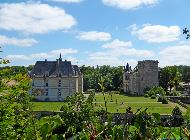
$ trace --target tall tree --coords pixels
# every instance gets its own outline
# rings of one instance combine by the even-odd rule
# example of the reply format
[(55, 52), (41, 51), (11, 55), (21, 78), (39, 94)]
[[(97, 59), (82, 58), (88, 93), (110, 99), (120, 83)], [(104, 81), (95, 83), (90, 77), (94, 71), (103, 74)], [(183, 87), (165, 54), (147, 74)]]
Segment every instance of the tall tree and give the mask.
[(173, 87), (177, 90), (180, 82), (181, 82), (182, 76), (180, 72), (178, 67), (176, 66), (168, 66), (166, 67), (162, 69), (161, 69), (159, 77), (159, 78), (160, 87), (161, 86), (167, 91), (169, 87), (170, 92), (171, 91)]

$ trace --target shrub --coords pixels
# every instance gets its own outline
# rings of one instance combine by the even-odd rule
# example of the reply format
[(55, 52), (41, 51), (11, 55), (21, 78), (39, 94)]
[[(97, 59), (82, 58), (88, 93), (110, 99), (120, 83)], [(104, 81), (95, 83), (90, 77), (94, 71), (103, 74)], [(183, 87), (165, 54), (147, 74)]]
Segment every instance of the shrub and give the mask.
[(181, 92), (179, 91), (174, 90), (173, 92), (172, 90), (172, 95), (175, 96), (180, 96), (181, 94)]
[(67, 112), (69, 109), (68, 105), (64, 104), (63, 105), (60, 110), (60, 111)]
[(152, 95), (155, 95), (154, 91), (151, 90), (146, 93), (149, 95), (150, 98)]
[(149, 92), (151, 88), (149, 87), (145, 87), (147, 88), (144, 88), (143, 92), (146, 94), (148, 94), (148, 92)]
[(144, 94), (144, 97), (147, 98), (150, 96), (148, 94)]
[(153, 87), (148, 91), (145, 92), (151, 97), (153, 95), (157, 95), (158, 94), (164, 96), (165, 94), (165, 92), (163, 88), (161, 87), (155, 87), (157, 86)]
[(162, 100), (162, 104), (168, 104), (168, 100), (164, 97)]
[(178, 106), (177, 106), (173, 109), (172, 114), (173, 115), (182, 115), (182, 111), (180, 110)]
[(110, 91), (109, 94), (121, 94), (121, 92), (119, 91)]
[(157, 96), (153, 95), (152, 94), (151, 99), (156, 99), (156, 97)]
[(85, 92), (83, 93), (85, 94), (90, 94), (95, 92), (95, 89), (89, 89)]
[(158, 102), (162, 102), (163, 98), (164, 97), (159, 96), (158, 99), (157, 103)]

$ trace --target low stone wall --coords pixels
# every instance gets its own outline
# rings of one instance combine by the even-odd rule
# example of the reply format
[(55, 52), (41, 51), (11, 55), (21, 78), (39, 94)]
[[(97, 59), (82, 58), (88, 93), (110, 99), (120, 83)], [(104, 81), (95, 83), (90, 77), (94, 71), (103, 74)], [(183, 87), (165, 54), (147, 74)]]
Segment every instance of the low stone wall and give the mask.
[(176, 103), (177, 103), (183, 107), (187, 109), (190, 108), (185, 104), (190, 104), (190, 96), (183, 96), (185, 97), (181, 96), (183, 97), (179, 96), (167, 96), (166, 98), (170, 101)]

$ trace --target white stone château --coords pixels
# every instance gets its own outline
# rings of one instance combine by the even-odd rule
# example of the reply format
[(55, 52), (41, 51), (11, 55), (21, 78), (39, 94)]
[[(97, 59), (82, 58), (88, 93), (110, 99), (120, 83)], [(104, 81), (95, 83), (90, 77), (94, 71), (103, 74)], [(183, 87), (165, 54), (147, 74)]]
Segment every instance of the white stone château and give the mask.
[(78, 66), (77, 65), (73, 65), (72, 66), (71, 61), (64, 60), (66, 61), (62, 61), (61, 55), (60, 53), (60, 58), (55, 61), (46, 61), (48, 60), (42, 61), (37, 61), (33, 69), (30, 74), (30, 75), (32, 79), (32, 93), (35, 97), (36, 100), (43, 101), (62, 101), (68, 96), (72, 95), (76, 92), (83, 92), (83, 76)]
[(124, 92), (125, 92), (131, 95), (139, 96), (144, 95), (144, 91), (146, 88), (150, 88), (154, 86), (158, 86), (159, 85), (158, 76), (158, 63), (160, 62), (153, 60), (145, 60), (143, 61), (138, 61), (138, 65), (136, 66), (134, 70), (131, 70), (131, 66), (127, 63), (126, 67), (124, 67), (123, 81), (123, 86)]

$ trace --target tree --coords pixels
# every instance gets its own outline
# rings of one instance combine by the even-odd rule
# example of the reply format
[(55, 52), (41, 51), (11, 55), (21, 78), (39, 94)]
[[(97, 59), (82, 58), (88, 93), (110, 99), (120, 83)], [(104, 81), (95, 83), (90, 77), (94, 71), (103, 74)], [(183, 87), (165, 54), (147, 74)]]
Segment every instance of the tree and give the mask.
[(84, 91), (87, 91), (89, 89), (95, 89), (95, 91), (102, 91), (101, 88), (102, 87), (98, 84), (99, 82), (99, 78), (100, 80), (102, 76), (104, 79), (104, 83), (105, 91), (117, 90), (121, 90), (120, 89), (122, 85), (122, 80), (123, 68), (121, 67), (112, 67), (106, 65), (102, 66), (93, 67), (87, 66), (82, 66), (81, 69), (82, 74), (83, 72), (83, 77), (84, 81), (83, 86)]
[[(6, 60), (0, 57), (0, 64), (5, 64), (10, 63), (9, 60)], [(0, 50), (0, 52), (4, 52), (2, 51)], [(1, 45), (0, 48), (2, 48)]]
[(178, 67), (176, 66), (168, 66), (162, 69), (161, 70), (159, 76), (159, 80), (160, 86), (162, 86), (165, 90), (166, 91), (167, 91), (169, 87), (170, 92), (171, 91), (173, 87), (177, 90), (180, 82), (182, 78), (182, 76), (180, 72)]
[(105, 78), (101, 77), (100, 78), (98, 84), (100, 87), (102, 93), (104, 94), (105, 88)]
[(184, 29), (183, 30), (183, 34), (187, 35), (186, 36), (186, 39), (189, 39), (190, 38), (190, 34), (188, 29), (186, 28)]

